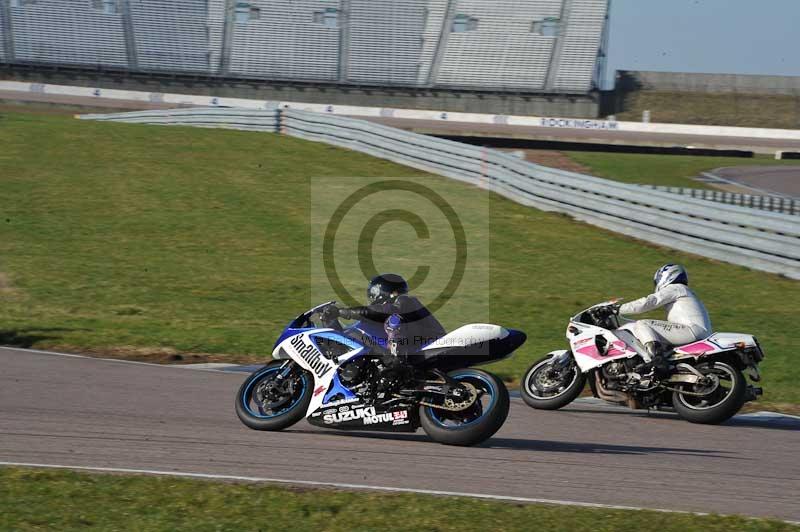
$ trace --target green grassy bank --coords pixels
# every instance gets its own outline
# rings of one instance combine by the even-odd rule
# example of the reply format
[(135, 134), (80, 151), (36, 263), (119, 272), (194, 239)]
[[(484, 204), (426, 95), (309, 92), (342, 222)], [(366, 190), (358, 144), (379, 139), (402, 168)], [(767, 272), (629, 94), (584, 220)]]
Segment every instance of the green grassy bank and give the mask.
[(733, 517), (703, 516), (645, 511), (629, 511), (556, 506), (512, 504), (461, 498), (448, 498), (409, 494), (393, 495), (368, 492), (345, 492), (329, 490), (294, 489), (252, 484), (234, 484), (159, 477), (100, 475), (64, 471), (0, 468), (0, 529), (19, 531), (48, 530), (137, 530), (160, 531), (188, 530), (353, 531), (393, 530), (424, 531), (477, 531), (494, 530), (517, 531), (571, 531), (578, 530), (607, 531), (631, 530), (660, 532), (707, 531), (789, 531), (797, 528), (781, 522)]
[[(422, 175), (416, 171), (341, 149), (264, 133), (88, 122), (57, 116), (4, 112), (0, 119), (0, 344), (85, 351), (114, 352), (128, 356), (178, 352), (211, 353), (228, 360), (267, 358), (276, 335), (292, 316), (310, 306), (309, 277), (309, 184), (312, 177), (357, 175), (390, 177)], [(489, 205), (489, 225), (483, 228), (488, 247), (490, 282), (463, 287), (465, 300), (488, 299), (491, 321), (527, 331), (530, 340), (513, 358), (491, 367), (506, 379), (516, 379), (536, 357), (563, 346), (566, 319), (579, 309), (612, 296), (635, 298), (650, 291), (653, 271), (663, 263), (678, 261), (688, 266), (693, 286), (706, 302), (717, 330), (756, 333), (768, 354), (764, 366), (765, 401), (799, 403), (795, 307), (800, 298), (800, 283), (775, 276), (644, 244), (556, 215), (531, 209), (458, 182), (430, 176), (429, 180), (448, 190), (458, 205)], [(377, 245), (383, 267), (409, 275), (403, 263), (393, 264), (391, 242)], [(442, 317), (448, 327), (459, 326), (453, 314)]]

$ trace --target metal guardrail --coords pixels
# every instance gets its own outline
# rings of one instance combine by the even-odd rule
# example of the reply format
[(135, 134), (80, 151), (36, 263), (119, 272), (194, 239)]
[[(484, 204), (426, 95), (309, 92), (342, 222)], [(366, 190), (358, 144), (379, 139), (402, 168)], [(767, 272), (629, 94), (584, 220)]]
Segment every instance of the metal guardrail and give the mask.
[(800, 201), (789, 197), (769, 195), (744, 194), (717, 190), (677, 187), (671, 187), (652, 185), (639, 185), (648, 188), (676, 194), (685, 195), (705, 200), (762, 210), (792, 215), (800, 215)]
[(90, 119), (272, 131), (355, 150), (487, 188), (520, 203), (544, 210), (568, 213), (579, 220), (652, 243), (739, 265), (800, 279), (800, 219), (793, 216), (712, 202), (689, 196), (678, 197), (672, 193), (549, 168), (523, 161), (510, 154), (407, 132), (386, 126), (345, 117), (277, 107), (263, 111), (244, 109), (189, 109), (81, 116)]
[(215, 108), (184, 108), (165, 110), (155, 110), (105, 114), (92, 114), (76, 115), (81, 119), (147, 124), (191, 126), (277, 132), (280, 119), (280, 111), (277, 104), (261, 109), (246, 109), (213, 107)]

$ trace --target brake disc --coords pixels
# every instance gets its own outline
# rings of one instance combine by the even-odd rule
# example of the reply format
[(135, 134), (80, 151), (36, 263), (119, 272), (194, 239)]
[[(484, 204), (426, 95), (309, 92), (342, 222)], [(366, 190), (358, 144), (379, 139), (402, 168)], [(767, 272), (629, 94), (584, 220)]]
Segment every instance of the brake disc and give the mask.
[(256, 397), (261, 406), (265, 410), (274, 410), (290, 401), (294, 391), (294, 384), (288, 379), (281, 383), (277, 383), (268, 381), (262, 383), (256, 390)]
[(443, 404), (435, 404), (424, 401), (420, 401), (419, 404), (443, 410), (454, 411), (462, 411), (474, 404), (478, 397), (478, 389), (473, 385), (466, 382), (458, 383), (467, 391), (468, 396), (465, 400), (456, 402), (450, 396), (446, 397)]
[(553, 371), (552, 369), (545, 372), (541, 372), (535, 375), (534, 381), (539, 391), (543, 393), (548, 393), (552, 391), (557, 391), (564, 386), (563, 380), (554, 380), (551, 374), (544, 374)]

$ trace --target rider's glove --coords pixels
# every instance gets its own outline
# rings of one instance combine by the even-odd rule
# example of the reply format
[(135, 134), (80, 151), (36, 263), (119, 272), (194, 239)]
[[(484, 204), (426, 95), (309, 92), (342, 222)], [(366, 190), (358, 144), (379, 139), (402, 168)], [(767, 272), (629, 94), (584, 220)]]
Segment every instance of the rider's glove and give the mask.
[(322, 318), (323, 323), (329, 323), (335, 320), (340, 316), (340, 312), (338, 308), (333, 305), (329, 305), (322, 310), (320, 314), (321, 320)]
[(338, 311), (338, 315), (344, 319), (353, 319), (357, 317), (355, 312), (350, 309), (344, 308), (342, 309), (337, 309)]

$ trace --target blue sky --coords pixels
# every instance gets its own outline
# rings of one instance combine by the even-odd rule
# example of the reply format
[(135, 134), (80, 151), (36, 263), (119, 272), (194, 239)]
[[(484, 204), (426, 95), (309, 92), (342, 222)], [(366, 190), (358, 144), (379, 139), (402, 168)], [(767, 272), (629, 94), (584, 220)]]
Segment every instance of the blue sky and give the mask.
[(611, 23), (608, 69), (610, 79), (614, 70), (642, 70), (779, 75), (800, 75), (800, 0), (612, 0)]

